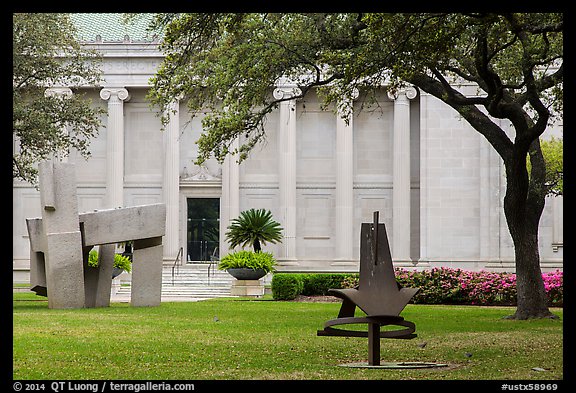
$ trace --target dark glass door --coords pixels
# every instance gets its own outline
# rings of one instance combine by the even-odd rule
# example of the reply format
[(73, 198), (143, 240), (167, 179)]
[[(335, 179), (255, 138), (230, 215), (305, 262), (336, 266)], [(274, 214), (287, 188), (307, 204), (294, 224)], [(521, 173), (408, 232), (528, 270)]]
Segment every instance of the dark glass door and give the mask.
[(187, 198), (187, 244), (188, 262), (209, 262), (210, 260), (218, 257), (219, 235), (220, 198)]

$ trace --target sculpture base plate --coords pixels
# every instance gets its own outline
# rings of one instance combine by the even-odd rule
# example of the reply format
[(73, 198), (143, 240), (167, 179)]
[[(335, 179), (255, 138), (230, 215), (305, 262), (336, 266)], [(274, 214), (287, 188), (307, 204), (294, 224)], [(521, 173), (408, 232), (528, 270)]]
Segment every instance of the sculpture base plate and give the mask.
[(383, 369), (415, 369), (430, 368), (447, 367), (449, 364), (444, 363), (420, 362), (416, 361), (417, 362), (383, 362), (379, 365), (369, 365), (368, 362), (356, 362), (352, 363), (340, 364), (339, 366), (343, 367), (360, 368)]

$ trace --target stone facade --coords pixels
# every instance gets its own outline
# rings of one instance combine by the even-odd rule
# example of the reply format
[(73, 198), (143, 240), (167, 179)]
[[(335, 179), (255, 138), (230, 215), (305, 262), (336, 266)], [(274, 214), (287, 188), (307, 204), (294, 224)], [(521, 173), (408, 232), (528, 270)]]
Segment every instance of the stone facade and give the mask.
[[(166, 204), (166, 233), (163, 240), (165, 264), (172, 264), (181, 246), (186, 256), (189, 237), (187, 202), (188, 198), (214, 198), (219, 200), (219, 252), (221, 256), (229, 250), (223, 237), (229, 222), (243, 210), (251, 208), (268, 208), (284, 228), (284, 242), (265, 246), (280, 260), (280, 271), (358, 271), (360, 224), (371, 221), (373, 211), (380, 210), (380, 220), (386, 224), (395, 265), (420, 268), (447, 266), (471, 269), (514, 270), (514, 252), (502, 209), (505, 181), (502, 161), (487, 141), (453, 110), (432, 96), (412, 88), (390, 96), (382, 89), (376, 106), (366, 108), (362, 91), (354, 101), (354, 113), (348, 124), (332, 111), (322, 111), (315, 93), (311, 92), (304, 99), (284, 101), (266, 120), (266, 142), (256, 147), (246, 161), (238, 165), (234, 157), (221, 164), (209, 159), (201, 169), (193, 164), (197, 152), (195, 142), (201, 131), (201, 116), (190, 120), (185, 102), (174, 102), (175, 115), (163, 132), (156, 112), (149, 105), (146, 99), (150, 79), (163, 58), (154, 42), (124, 40), (116, 42), (90, 41), (86, 45), (104, 52), (104, 82), (98, 88), (88, 87), (84, 91), (94, 104), (109, 109), (99, 134), (91, 143), (92, 158), (84, 160), (73, 150), (67, 160), (76, 164), (78, 211), (157, 203)], [(13, 241), (14, 281), (26, 282), (30, 260), (25, 218), (40, 216), (40, 194), (30, 185), (15, 181), (13, 188)], [(550, 197), (541, 220), (540, 235), (542, 270), (563, 268), (563, 197)], [(277, 86), (270, 91), (277, 97), (293, 95), (292, 86)], [(562, 134), (560, 125), (547, 131), (544, 137)], [(475, 94), (474, 86), (463, 86), (463, 92)]]

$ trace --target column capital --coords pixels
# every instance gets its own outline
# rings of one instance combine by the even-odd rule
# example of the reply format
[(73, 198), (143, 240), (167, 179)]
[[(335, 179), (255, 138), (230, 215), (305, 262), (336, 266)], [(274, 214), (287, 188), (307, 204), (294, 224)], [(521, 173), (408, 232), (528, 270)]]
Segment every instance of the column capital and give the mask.
[(284, 86), (282, 87), (278, 87), (273, 91), (273, 95), (275, 99), (280, 100), (285, 99), (290, 99), (296, 96), (301, 94), (302, 92), (300, 88), (291, 86)]
[(46, 89), (44, 93), (45, 97), (55, 97), (64, 98), (71, 97), (73, 94), (72, 90), (68, 87), (51, 87)]
[(126, 101), (130, 99), (130, 97), (129, 93), (127, 89), (122, 87), (104, 87), (100, 92), (100, 98), (104, 100), (108, 100), (112, 97), (116, 97), (117, 99), (122, 101)]
[(352, 90), (351, 98), (352, 100), (356, 100), (359, 96), (360, 92), (359, 94), (359, 89), (355, 87)]
[(418, 90), (413, 86), (405, 86), (395, 90), (389, 90), (387, 93), (388, 97), (392, 100), (396, 100), (399, 96), (404, 95), (409, 99), (413, 99), (417, 96)]
[(353, 104), (355, 100), (359, 97), (359, 90), (355, 87), (350, 90), (348, 95), (344, 93), (341, 93), (341, 97), (337, 103), (337, 110), (339, 115), (346, 123), (346, 125), (350, 125), (349, 124), (350, 119), (353, 114)]
[(180, 105), (180, 98), (176, 97), (178, 98), (176, 98), (167, 104), (166, 108), (166, 112), (173, 113), (175, 113), (179, 111)]

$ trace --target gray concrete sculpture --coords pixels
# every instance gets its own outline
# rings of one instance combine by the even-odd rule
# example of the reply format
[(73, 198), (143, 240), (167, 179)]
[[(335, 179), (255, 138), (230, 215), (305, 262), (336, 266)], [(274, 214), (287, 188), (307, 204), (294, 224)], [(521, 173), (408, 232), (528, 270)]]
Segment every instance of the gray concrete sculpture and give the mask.
[[(132, 270), (131, 306), (158, 306), (161, 300), (163, 237), (165, 230), (166, 209), (164, 204), (155, 204), (113, 209), (108, 209), (78, 214), (75, 174), (73, 164), (45, 161), (39, 164), (40, 195), (42, 210), (42, 218), (26, 219), (30, 241), (30, 271), (31, 289), (40, 295), (48, 297), (49, 308), (107, 307), (110, 302), (115, 243), (133, 241), (134, 247)], [(95, 245), (100, 245), (98, 268), (88, 266), (88, 254)]]

